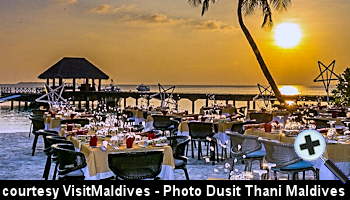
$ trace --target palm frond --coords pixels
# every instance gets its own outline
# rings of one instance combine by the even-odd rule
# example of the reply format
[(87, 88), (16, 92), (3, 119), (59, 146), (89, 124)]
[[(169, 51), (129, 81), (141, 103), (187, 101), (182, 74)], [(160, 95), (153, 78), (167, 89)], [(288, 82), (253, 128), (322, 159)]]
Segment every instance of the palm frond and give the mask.
[(279, 11), (280, 10), (286, 10), (289, 5), (291, 4), (291, 0), (270, 0), (270, 6), (271, 4), (273, 8)]
[(262, 2), (259, 0), (245, 0), (244, 2), (243, 0), (242, 9), (244, 14), (247, 15), (253, 14), (257, 7), (259, 7), (259, 4)]
[(261, 0), (261, 6), (263, 13), (264, 21), (263, 19), (262, 27), (272, 27), (273, 25), (272, 17), (272, 13), (271, 8), (267, 0)]
[(202, 6), (202, 10), (201, 15), (203, 16), (205, 12), (209, 9), (210, 3), (212, 4), (216, 2), (216, 0), (188, 0), (188, 3), (193, 6), (196, 7), (201, 5)]

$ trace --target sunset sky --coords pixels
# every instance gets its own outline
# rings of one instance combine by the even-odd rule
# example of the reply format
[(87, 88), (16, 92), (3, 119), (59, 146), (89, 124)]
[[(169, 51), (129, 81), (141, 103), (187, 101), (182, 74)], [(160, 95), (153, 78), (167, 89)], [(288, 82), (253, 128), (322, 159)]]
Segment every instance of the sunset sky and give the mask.
[[(21, 81), (38, 81), (38, 75), (63, 57), (85, 57), (109, 75), (118, 84), (153, 84), (159, 82), (163, 84), (181, 84), (246, 85), (266, 82), (252, 51), (238, 25), (236, 11), (237, 0), (218, 0), (202, 18), (200, 8), (191, 7), (186, 0), (0, 0), (0, 64), (1, 68), (0, 83), (15, 83)], [(292, 4), (286, 12), (273, 12), (274, 25), (284, 22), (294, 22), (302, 28), (302, 38), (300, 44), (290, 49), (284, 49), (276, 45), (273, 38), (274, 32), (261, 28), (262, 18), (261, 12), (244, 18), (265, 59), (273, 76), (278, 84), (288, 84), (311, 85), (318, 72), (317, 61), (320, 60), (327, 64), (336, 59), (336, 72), (341, 73), (346, 67), (350, 67), (350, 0), (292, 0)]]

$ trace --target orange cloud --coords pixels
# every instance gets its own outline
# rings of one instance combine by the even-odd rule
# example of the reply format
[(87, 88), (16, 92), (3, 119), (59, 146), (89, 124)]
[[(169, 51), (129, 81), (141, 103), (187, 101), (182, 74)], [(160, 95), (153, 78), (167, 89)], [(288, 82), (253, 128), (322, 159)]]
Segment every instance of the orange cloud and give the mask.
[(102, 4), (96, 7), (91, 9), (90, 12), (92, 13), (99, 14), (103, 15), (112, 14), (123, 12), (127, 12), (131, 11), (136, 7), (133, 5), (128, 5), (114, 6), (107, 4)]
[(211, 20), (207, 20), (205, 21), (199, 21), (195, 26), (195, 28), (202, 30), (222, 31), (229, 31), (234, 29), (234, 27), (222, 22), (223, 21)]
[(62, 4), (74, 4), (78, 3), (78, 0), (55, 0), (58, 2)]

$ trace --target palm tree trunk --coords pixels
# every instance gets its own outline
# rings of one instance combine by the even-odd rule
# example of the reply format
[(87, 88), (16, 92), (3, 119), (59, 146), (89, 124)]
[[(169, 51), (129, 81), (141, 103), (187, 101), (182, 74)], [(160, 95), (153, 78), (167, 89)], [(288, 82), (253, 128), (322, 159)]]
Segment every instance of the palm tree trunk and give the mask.
[(283, 98), (272, 76), (269, 71), (261, 54), (256, 44), (249, 31), (245, 25), (243, 20), (242, 11), (243, 0), (239, 0), (238, 4), (238, 8), (237, 12), (238, 16), (239, 24), (242, 30), (252, 49), (260, 66), (261, 70), (262, 70), (276, 97), (281, 104), (285, 103)]

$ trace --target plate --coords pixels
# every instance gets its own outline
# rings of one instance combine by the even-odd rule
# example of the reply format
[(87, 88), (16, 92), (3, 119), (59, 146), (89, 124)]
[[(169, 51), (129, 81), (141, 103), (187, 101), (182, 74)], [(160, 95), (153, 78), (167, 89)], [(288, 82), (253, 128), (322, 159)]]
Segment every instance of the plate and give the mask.
[(168, 146), (168, 144), (166, 143), (162, 143), (164, 144), (156, 144), (153, 146), (159, 147)]

